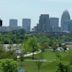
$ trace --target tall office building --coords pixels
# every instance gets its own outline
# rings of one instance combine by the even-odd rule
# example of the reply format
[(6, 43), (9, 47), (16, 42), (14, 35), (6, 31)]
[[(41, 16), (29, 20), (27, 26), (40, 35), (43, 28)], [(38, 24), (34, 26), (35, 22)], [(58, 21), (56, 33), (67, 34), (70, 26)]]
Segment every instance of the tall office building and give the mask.
[(70, 16), (68, 11), (67, 10), (63, 12), (61, 19), (61, 28), (63, 32), (67, 32), (68, 30), (68, 25), (67, 21), (71, 20), (70, 19)]
[(40, 24), (37, 24), (36, 31), (39, 32), (40, 30)]
[(23, 29), (27, 32), (30, 32), (31, 24), (31, 19), (23, 19), (22, 21), (22, 25)]
[(19, 25), (17, 25), (18, 23), (17, 19), (11, 19), (10, 18), (9, 25), (11, 28), (15, 28)]
[(50, 18), (50, 25), (52, 28), (52, 32), (59, 32), (59, 18), (58, 18), (52, 17), (54, 18)]
[(72, 33), (72, 20), (71, 20), (67, 22), (68, 26), (68, 32), (71, 33)]
[(39, 26), (38, 24), (39, 28), (39, 32), (50, 32), (51, 30), (51, 28), (49, 20), (49, 14), (41, 14), (39, 21)]
[(0, 18), (0, 27), (2, 27), (2, 20)]

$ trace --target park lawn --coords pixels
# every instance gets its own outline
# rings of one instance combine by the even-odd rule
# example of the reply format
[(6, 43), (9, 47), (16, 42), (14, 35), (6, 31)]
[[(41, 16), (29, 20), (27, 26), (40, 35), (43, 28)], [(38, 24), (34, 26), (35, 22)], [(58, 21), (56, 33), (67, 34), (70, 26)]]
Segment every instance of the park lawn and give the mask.
[[(43, 59), (45, 59), (49, 61), (47, 62), (43, 62), (41, 63), (40, 72), (56, 72), (57, 68), (58, 63), (59, 65), (59, 60), (56, 56), (56, 53), (51, 51), (49, 51), (42, 53), (43, 55)], [(38, 72), (38, 63), (37, 62), (25, 61), (24, 63), (23, 61), (23, 66), (27, 72)], [(61, 59), (62, 61), (61, 62), (66, 65), (70, 63), (70, 62), (72, 51), (71, 52), (67, 51), (65, 52), (59, 52), (60, 56), (61, 54)], [(40, 54), (34, 56), (36, 56), (36, 57), (40, 56)]]
[[(40, 72), (56, 72), (57, 68), (57, 63), (55, 62), (50, 63), (46, 62), (44, 63), (42, 63), (40, 68)], [(25, 62), (23, 63), (24, 69), (28, 72), (38, 72), (38, 66), (37, 62)]]
[(57, 57), (56, 58), (56, 54), (52, 51), (48, 51), (35, 55), (35, 58), (44, 59), (50, 61), (55, 61)]
[[(56, 72), (57, 71), (58, 65), (60, 61), (56, 55), (56, 52), (53, 52), (53, 51), (48, 51), (35, 55), (35, 58), (39, 58), (40, 57), (41, 60), (41, 57), (44, 57), (42, 59), (44, 59), (47, 60), (47, 62), (33, 62), (33, 61), (26, 61), (26, 60), (33, 60), (31, 58), (27, 58), (27, 59), (25, 58), (26, 60), (21, 62), (20, 60), (17, 60), (18, 66), (20, 68), (21, 67), (24, 68), (26, 70), (26, 72), (38, 72), (38, 64), (40, 64), (40, 69), (39, 69), (40, 71), (39, 72)], [(58, 52), (60, 54), (61, 57), (61, 62), (66, 65), (70, 64), (70, 62), (72, 60), (72, 51)], [(0, 72), (2, 72), (0, 68)], [(0, 60), (3, 61), (4, 59)], [(40, 57), (40, 56), (42, 56)], [(1, 67), (0, 67), (1, 68)]]

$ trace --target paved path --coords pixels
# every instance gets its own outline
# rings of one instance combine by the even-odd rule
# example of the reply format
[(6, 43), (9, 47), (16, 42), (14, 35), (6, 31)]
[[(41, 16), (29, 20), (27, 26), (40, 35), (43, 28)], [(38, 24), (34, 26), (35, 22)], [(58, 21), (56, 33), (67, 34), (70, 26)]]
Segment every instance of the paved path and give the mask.
[(33, 55), (34, 54), (35, 55), (41, 53), (41, 49), (40, 51), (37, 51), (33, 53), (25, 54), (24, 57), (28, 57)]

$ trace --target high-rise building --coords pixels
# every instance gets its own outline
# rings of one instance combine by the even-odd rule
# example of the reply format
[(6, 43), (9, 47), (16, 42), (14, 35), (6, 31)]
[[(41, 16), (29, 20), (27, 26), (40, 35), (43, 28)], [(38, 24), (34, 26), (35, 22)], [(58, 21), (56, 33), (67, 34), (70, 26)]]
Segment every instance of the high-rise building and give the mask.
[(0, 27), (2, 27), (2, 20), (0, 18)]
[(16, 28), (18, 23), (17, 19), (10, 19), (9, 24), (10, 27), (12, 28)]
[(67, 22), (68, 26), (68, 32), (71, 33), (72, 33), (72, 20), (71, 20)]
[(39, 21), (39, 26), (38, 24), (39, 28), (38, 26), (39, 29), (39, 32), (50, 32), (51, 30), (51, 28), (49, 20), (49, 14), (41, 14)]
[(52, 17), (51, 19), (50, 17), (50, 25), (52, 28), (52, 32), (59, 32), (59, 18)]
[(23, 29), (27, 32), (30, 32), (31, 24), (31, 19), (23, 19), (22, 21), (22, 25)]
[(40, 24), (37, 24), (36, 31), (39, 32), (40, 30)]
[(61, 28), (63, 32), (67, 32), (68, 30), (68, 25), (67, 21), (71, 20), (70, 19), (70, 16), (68, 11), (67, 10), (63, 12), (61, 19)]

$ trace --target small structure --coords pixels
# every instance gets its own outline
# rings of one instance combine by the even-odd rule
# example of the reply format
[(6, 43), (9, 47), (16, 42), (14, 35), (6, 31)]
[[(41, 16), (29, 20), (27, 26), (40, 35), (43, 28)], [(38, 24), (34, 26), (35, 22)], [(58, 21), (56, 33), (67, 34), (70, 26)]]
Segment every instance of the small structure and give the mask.
[(23, 53), (22, 52), (20, 49), (16, 49), (16, 55), (19, 56)]
[(72, 50), (72, 42), (65, 42), (66, 47), (67, 45), (67, 50)]
[(65, 49), (69, 50), (71, 49), (67, 48)]
[(55, 50), (59, 51), (63, 51), (65, 50), (61, 47), (59, 47)]

